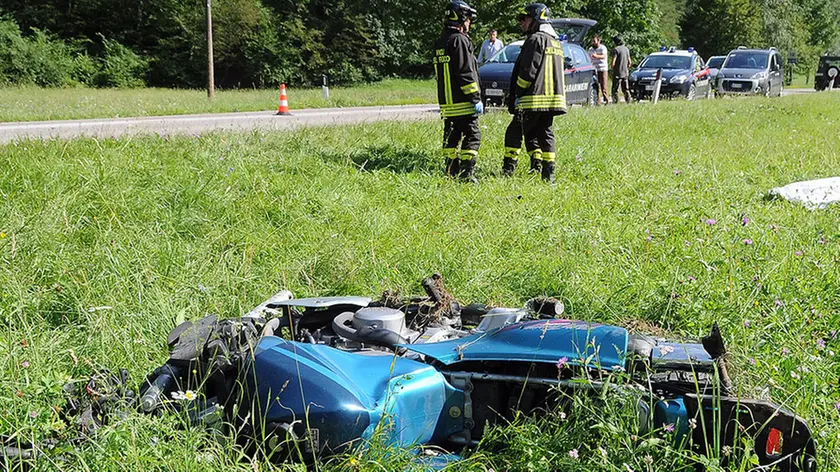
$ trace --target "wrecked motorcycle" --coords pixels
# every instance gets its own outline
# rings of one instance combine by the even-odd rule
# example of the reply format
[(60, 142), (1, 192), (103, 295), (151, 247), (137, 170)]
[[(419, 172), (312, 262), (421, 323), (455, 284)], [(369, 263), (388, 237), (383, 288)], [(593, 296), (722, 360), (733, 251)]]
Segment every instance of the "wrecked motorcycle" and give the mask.
[[(239, 319), (220, 320), (212, 316), (178, 326), (168, 337), (172, 357), (151, 375), (140, 390), (140, 408), (149, 413), (163, 408), (176, 393), (194, 389), (202, 394), (189, 410), (197, 423), (234, 425), (244, 438), (259, 444), (278, 460), (294, 459), (308, 461), (345, 451), (383, 431), (393, 446), (439, 445), (450, 449), (477, 444), (486, 428), (519, 412), (534, 414), (557, 405), (572, 390), (635, 389), (646, 395), (637, 407), (641, 425), (673, 424), (677, 438), (703, 455), (714, 446), (742, 447), (738, 438), (749, 435), (759, 463), (783, 471), (816, 471), (815, 445), (805, 421), (776, 404), (734, 397), (724, 361), (725, 349), (717, 325), (701, 343), (674, 342), (631, 333), (622, 327), (562, 319), (562, 303), (554, 299), (534, 299), (521, 309), (493, 308), (477, 304), (462, 306), (445, 290), (438, 275), (422, 281), (428, 296), (403, 299), (387, 292), (380, 300), (354, 296), (295, 299), (284, 290)], [(615, 371), (632, 379), (624, 386), (602, 380)]]

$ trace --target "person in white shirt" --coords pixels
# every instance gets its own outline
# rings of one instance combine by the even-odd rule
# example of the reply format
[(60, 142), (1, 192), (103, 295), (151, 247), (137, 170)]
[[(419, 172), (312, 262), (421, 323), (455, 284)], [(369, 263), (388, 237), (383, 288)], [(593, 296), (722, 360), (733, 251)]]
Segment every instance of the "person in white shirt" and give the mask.
[(600, 39), (598, 35), (594, 35), (592, 41), (592, 47), (588, 50), (592, 63), (595, 68), (600, 90), (598, 101), (599, 104), (606, 103), (611, 103), (607, 92), (608, 70), (608, 51), (605, 45), (601, 44)]
[(485, 40), (482, 45), (477, 59), (479, 63), (483, 63), (492, 57), (504, 47), (504, 43), (499, 39), (497, 39), (497, 31), (493, 28), (489, 33), (489, 39)]

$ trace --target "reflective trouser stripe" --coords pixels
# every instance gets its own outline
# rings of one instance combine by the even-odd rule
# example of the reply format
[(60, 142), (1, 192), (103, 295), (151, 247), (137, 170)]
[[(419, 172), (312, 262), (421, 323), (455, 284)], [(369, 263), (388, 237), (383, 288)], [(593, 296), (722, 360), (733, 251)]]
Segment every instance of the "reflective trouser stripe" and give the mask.
[(464, 94), (469, 95), (475, 93), (479, 91), (479, 88), (477, 83), (471, 83), (461, 87), (461, 91), (462, 90)]
[(506, 157), (514, 159), (518, 159), (519, 156), (521, 152), (521, 148), (506, 147), (504, 157)]
[(460, 152), (461, 156), (466, 156), (466, 160), (469, 160), (474, 158), (478, 155), (478, 151), (476, 150), (463, 150), (463, 148)]
[(444, 84), (445, 100), (446, 104), (452, 104), (452, 97), (451, 84), (450, 69), (448, 64), (442, 66), (443, 68)]
[(544, 161), (551, 162), (555, 161), (556, 152), (543, 152), (542, 154), (542, 158)]
[(457, 148), (443, 148), (442, 153), (443, 158), (453, 159), (453, 160), (458, 158), (458, 152)]
[(539, 149), (535, 149), (528, 152), (530, 157), (533, 159), (542, 160), (543, 156), (543, 152)]
[(523, 78), (519, 77), (517, 77), (517, 86), (520, 88), (525, 89), (529, 88), (532, 83), (531, 81), (524, 80)]

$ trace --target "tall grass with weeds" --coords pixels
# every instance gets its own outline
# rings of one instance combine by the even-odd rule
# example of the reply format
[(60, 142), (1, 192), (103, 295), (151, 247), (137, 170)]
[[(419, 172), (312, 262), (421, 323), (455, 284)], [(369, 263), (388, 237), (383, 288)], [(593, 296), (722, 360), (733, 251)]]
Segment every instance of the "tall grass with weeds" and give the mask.
[[(147, 88), (136, 89), (48, 88), (8, 86), (0, 88), (0, 122), (31, 121), (148, 116), (276, 110), (279, 102), (279, 91), (275, 89), (255, 90), (218, 90), (213, 101), (208, 100), (205, 91), (199, 90)], [(330, 98), (325, 100), (320, 89), (287, 89), (290, 109), (394, 105), (424, 104), (435, 103), (436, 98), (434, 80), (387, 79), (378, 83), (348, 87), (330, 87)]]
[[(537, 294), (563, 298), (570, 318), (626, 325), (676, 336), (700, 336), (718, 321), (731, 351), (731, 370), (739, 396), (771, 399), (807, 419), (816, 437), (821, 469), (840, 469), (840, 394), (837, 389), (840, 316), (840, 207), (811, 211), (792, 203), (764, 200), (767, 189), (794, 181), (839, 175), (840, 95), (816, 94), (805, 96), (581, 109), (555, 120), (558, 139), (558, 184), (552, 188), (520, 171), (512, 180), (498, 176), (508, 115), (494, 112), (480, 118), (484, 139), (479, 160), (479, 185), (463, 185), (442, 177), (438, 121), (302, 129), (291, 132), (61, 141), (22, 141), (3, 147), (0, 157), (0, 370), (0, 433), (30, 440), (71, 434), (59, 419), (62, 383), (84, 377), (95, 367), (128, 368), (135, 383), (167, 358), (166, 335), (178, 322), (212, 313), (236, 317), (283, 287), (300, 296), (376, 294), (387, 288), (415, 292), (422, 277), (439, 270), (458, 299), (516, 307)], [(464, 468), (535, 469), (543, 455), (559, 468), (610, 470), (679, 468), (684, 458), (663, 439), (641, 452), (620, 398), (585, 399), (567, 421), (521, 419), (492, 433)], [(200, 431), (182, 429), (171, 419), (134, 416), (106, 427), (97, 440), (80, 446), (61, 464), (48, 457), (35, 461), (37, 470), (226, 470), (276, 467), (260, 462), (255, 467), (233, 446), (218, 446)], [(349, 456), (324, 465), (323, 469), (392, 470), (389, 454), (366, 452), (351, 463)]]

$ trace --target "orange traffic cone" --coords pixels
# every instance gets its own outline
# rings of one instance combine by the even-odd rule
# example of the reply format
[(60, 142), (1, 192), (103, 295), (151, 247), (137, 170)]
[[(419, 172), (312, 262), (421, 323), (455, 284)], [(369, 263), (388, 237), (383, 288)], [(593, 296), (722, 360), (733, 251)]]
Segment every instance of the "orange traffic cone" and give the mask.
[(277, 115), (290, 115), (286, 90), (285, 84), (280, 84), (280, 94), (278, 110)]

